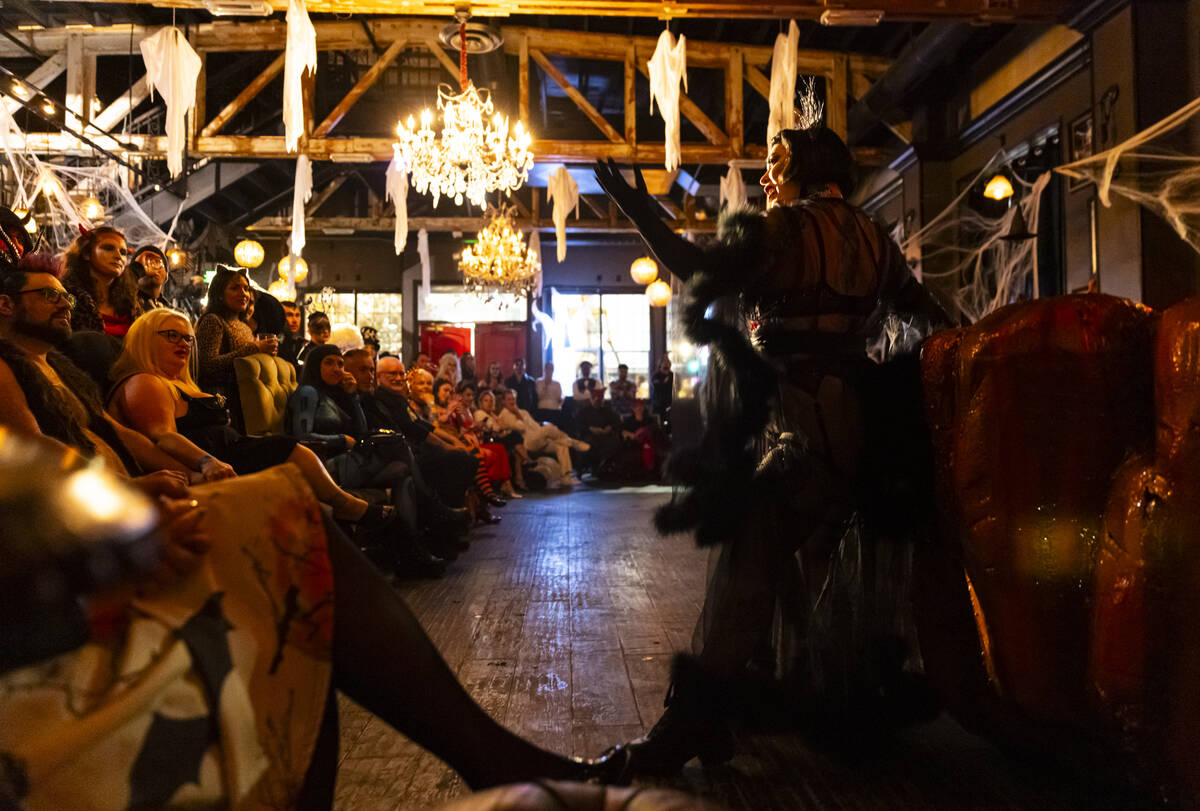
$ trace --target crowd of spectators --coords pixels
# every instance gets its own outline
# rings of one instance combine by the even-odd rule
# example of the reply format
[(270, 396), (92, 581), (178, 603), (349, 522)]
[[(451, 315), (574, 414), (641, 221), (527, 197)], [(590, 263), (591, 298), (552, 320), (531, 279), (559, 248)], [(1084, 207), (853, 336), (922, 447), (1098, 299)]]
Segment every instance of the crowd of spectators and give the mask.
[[(470, 520), (495, 520), (488, 508), (503, 505), (491, 477), (523, 443), (498, 441), (506, 429), (482, 418), (498, 436), (471, 438), (476, 415), (452, 405), (445, 382), (436, 408), (432, 375), (365, 345), (345, 352), (328, 342), (328, 319), (310, 316), (310, 343), (274, 332), (299, 323), (299, 309), (256, 298), (243, 272), (218, 271), (204, 312), (196, 321), (161, 297), (166, 264), (157, 250), (138, 250), (135, 270), (121, 232), (106, 227), (82, 233), (63, 258), (34, 253), (18, 216), (0, 207), (0, 445), (28, 442), (26, 471), (34, 470), (34, 449), (53, 461), (38, 474), (64, 483), (64, 495), (95, 502), (66, 522), (40, 565), (65, 574), (70, 545), (108, 544), (120, 524), (113, 505), (151, 510), (158, 554), (129, 558), (109, 549), (102, 565), (52, 581), (69, 622), (31, 610), (3, 620), (36, 646), (5, 651), (0, 690), (0, 807), (80, 807), (105, 792), (129, 807), (331, 807), (337, 762), (337, 704), (334, 690), (342, 691), (457, 769), (473, 788), (542, 776), (572, 779), (610, 778), (608, 764), (556, 756), (503, 729), (469, 697), (380, 569), (433, 574), (465, 546)], [(231, 372), (238, 357), (307, 349), (281, 435), (246, 436), (227, 410), (227, 399), (239, 397)], [(82, 368), (62, 352), (75, 337), (115, 349), (115, 358), (102, 372)], [(0, 538), (14, 528), (11, 514), (0, 521)], [(356, 545), (379, 552), (372, 567)]]

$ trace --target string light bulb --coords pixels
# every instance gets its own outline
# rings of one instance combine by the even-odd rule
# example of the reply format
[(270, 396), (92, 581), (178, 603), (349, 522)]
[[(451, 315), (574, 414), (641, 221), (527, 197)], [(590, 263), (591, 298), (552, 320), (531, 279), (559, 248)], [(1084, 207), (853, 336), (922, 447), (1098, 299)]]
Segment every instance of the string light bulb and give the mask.
[(84, 218), (90, 221), (95, 221), (104, 217), (105, 209), (98, 199), (93, 196), (89, 196), (80, 203), (80, 212)]
[(261, 243), (251, 239), (243, 239), (235, 246), (234, 253), (235, 260), (241, 266), (247, 268), (258, 268), (262, 263), (265, 256), (265, 252)]
[[(302, 257), (298, 257), (296, 263), (294, 281), (297, 283), (302, 282), (306, 279), (309, 270), (307, 262)], [(280, 278), (284, 280), (288, 280), (289, 271), (291, 263), (289, 256), (284, 256), (279, 262), (277, 267)]]
[(658, 307), (665, 307), (671, 298), (671, 290), (669, 284), (662, 280), (658, 280), (651, 283), (646, 289), (645, 294), (651, 306)]
[(658, 276), (658, 268), (656, 263), (651, 257), (641, 257), (633, 261), (630, 270), (630, 275), (635, 282), (640, 285), (648, 285), (656, 280)]

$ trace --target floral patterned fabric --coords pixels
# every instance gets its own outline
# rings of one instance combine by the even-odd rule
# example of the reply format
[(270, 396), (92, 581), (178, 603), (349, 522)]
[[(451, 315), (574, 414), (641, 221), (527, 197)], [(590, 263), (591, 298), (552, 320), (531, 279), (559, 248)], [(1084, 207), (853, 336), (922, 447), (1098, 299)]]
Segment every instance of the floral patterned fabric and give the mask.
[(203, 566), (167, 590), (133, 599), (115, 633), (97, 634), (80, 649), (0, 678), (0, 756), (20, 770), (28, 783), (27, 809), (95, 809), (216, 805), (245, 810), (293, 806), (307, 771), (330, 687), (334, 600), (333, 581), (320, 508), (299, 471), (289, 464), (265, 472), (194, 488), (214, 543)]

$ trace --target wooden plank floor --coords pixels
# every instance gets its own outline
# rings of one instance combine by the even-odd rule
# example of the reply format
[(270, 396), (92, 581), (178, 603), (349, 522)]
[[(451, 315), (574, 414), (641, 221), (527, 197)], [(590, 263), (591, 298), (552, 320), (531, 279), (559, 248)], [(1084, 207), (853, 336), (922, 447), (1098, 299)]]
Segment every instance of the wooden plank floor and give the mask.
[[(400, 589), (460, 680), (491, 715), (530, 740), (555, 751), (588, 757), (645, 732), (661, 713), (672, 651), (686, 649), (702, 598), (706, 556), (685, 536), (659, 538), (650, 527), (651, 510), (669, 496), (666, 487), (602, 490), (584, 486), (572, 492), (528, 497), (505, 506), (501, 526), (473, 530), (471, 547), (440, 580), (406, 583)], [(1129, 807), (1101, 791), (1010, 760), (946, 718), (907, 733), (891, 747), (851, 762), (810, 747), (797, 735), (756, 736), (740, 742), (744, 750), (725, 768), (706, 774), (695, 764), (671, 785), (699, 793), (737, 809), (977, 808), (988, 809)], [(430, 808), (468, 792), (454, 771), (342, 696), (341, 757), (335, 808), (344, 811)]]

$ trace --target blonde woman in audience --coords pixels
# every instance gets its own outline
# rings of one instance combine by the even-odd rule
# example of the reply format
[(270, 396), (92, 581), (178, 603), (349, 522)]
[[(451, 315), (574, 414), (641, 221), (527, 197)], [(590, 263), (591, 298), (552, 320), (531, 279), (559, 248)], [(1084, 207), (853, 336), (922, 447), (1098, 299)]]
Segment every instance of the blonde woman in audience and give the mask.
[(183, 465), (205, 474), (225, 472), (228, 476), (250, 474), (287, 462), (296, 464), (319, 500), (333, 507), (335, 517), (368, 525), (384, 523), (390, 518), (391, 506), (371, 505), (339, 488), (315, 454), (292, 438), (279, 436), (245, 437), (230, 427), (229, 415), (221, 398), (204, 393), (194, 382), (191, 372), (192, 352), (195, 341), (191, 325), (184, 314), (163, 308), (144, 313), (129, 329), (122, 352), (111, 372), (115, 384), (107, 404), (107, 411), (117, 421), (142, 434)]
[[(500, 423), (497, 410), (497, 399), (491, 391), (481, 390), (477, 396), (477, 408), (474, 414), (474, 429), (482, 442), (493, 442), (503, 446), (509, 452), (513, 484), (518, 491), (527, 489), (524, 481), (523, 466), (531, 463), (521, 432), (507, 428)], [(508, 496), (520, 498), (519, 493), (513, 492)]]
[(450, 382), (452, 385), (456, 385), (460, 379), (460, 369), (458, 359), (453, 350), (446, 350), (439, 360), (436, 378)]

